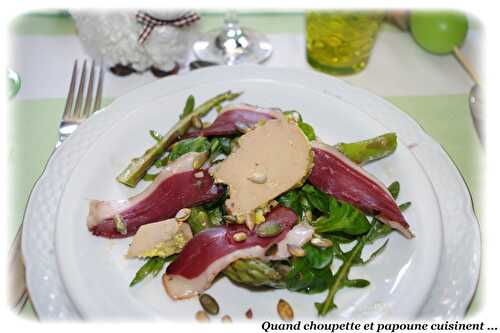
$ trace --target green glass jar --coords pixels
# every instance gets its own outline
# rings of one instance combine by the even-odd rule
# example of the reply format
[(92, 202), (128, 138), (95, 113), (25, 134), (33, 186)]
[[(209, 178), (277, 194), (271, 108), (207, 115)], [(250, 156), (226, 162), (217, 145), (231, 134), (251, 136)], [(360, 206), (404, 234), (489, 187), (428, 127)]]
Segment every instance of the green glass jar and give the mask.
[(378, 32), (384, 16), (383, 12), (371, 12), (323, 11), (314, 11), (306, 13), (307, 60), (311, 66), (323, 72), (335, 75), (343, 75), (352, 74), (363, 70), (366, 66)]

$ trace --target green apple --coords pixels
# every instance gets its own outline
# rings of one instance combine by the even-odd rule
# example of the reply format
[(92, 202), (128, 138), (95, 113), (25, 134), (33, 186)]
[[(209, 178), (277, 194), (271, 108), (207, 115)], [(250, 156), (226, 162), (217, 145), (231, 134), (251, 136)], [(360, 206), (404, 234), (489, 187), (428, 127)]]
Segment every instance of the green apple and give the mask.
[(410, 30), (416, 42), (423, 48), (431, 53), (442, 54), (446, 54), (453, 51), (454, 46), (460, 46), (463, 42), (466, 36), (468, 28), (468, 22), (466, 17), (462, 14), (455, 12), (412, 12), (410, 16)]

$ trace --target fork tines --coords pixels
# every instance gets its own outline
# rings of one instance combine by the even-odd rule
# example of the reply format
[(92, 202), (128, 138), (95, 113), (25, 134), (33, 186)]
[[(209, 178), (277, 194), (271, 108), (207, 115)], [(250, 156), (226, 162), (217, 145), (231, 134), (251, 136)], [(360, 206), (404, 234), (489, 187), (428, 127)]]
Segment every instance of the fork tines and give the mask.
[(99, 66), (99, 75), (97, 87), (95, 94), (94, 108), (91, 106), (94, 93), (95, 62), (92, 61), (90, 69), (90, 74), (87, 86), (87, 90), (84, 105), (83, 103), (87, 72), (87, 61), (84, 60), (81, 71), (76, 100), (73, 108), (73, 103), (75, 90), (75, 86), (78, 74), (78, 60), (75, 60), (73, 68), (71, 80), (63, 116), (63, 121), (79, 122), (89, 117), (90, 115), (101, 107), (103, 79), (104, 75), (103, 66)]

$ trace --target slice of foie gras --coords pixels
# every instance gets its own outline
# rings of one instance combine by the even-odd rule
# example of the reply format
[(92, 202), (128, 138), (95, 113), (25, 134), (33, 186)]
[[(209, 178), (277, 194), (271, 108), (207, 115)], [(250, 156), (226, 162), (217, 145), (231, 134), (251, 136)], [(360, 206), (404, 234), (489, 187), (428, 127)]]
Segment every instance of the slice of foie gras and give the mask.
[(182, 222), (178, 222), (175, 218), (143, 225), (139, 228), (132, 241), (131, 245), (128, 250), (127, 257), (152, 257), (154, 256), (167, 257), (173, 254), (179, 253), (193, 236), (189, 224)]
[(265, 205), (271, 200), (304, 181), (307, 177), (312, 167), (313, 158), (310, 143), (297, 125), (284, 117), (271, 120), (240, 137), (238, 141), (238, 148), (225, 159), (214, 172), (215, 181), (229, 185), (229, 198), (225, 203), (226, 208), (232, 215), (241, 216), (247, 216), (256, 209)]

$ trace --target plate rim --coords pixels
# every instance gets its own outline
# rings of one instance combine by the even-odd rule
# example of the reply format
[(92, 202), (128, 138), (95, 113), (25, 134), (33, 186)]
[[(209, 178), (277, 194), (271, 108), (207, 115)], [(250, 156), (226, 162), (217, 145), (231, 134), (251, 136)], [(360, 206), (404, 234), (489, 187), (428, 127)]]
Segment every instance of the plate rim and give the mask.
[[(417, 129), (422, 139), (434, 146), (435, 152), (444, 156), (451, 167), (449, 168), (459, 175), (458, 184), (468, 197), (468, 203), (463, 207), (469, 220), (475, 222), (472, 226), (475, 232), (475, 241), (476, 249), (475, 253), (480, 255), (480, 246), (481, 242), (478, 223), (472, 209), (470, 193), (458, 169), (444, 149), (427, 134), (414, 119), (384, 99), (363, 89), (351, 85), (341, 80), (318, 73), (296, 69), (266, 68), (255, 66), (241, 66), (229, 68), (227, 67), (207, 68), (182, 76), (163, 79), (144, 86), (118, 98), (105, 109), (109, 111), (98, 113), (85, 123), (53, 155), (48, 162), (44, 171), (32, 190), (25, 214), (25, 221), (23, 232), (29, 234), (30, 230), (30, 219), (33, 207), (33, 198), (37, 196), (48, 174), (48, 170), (56, 164), (58, 158), (71, 144), (79, 134), (93, 124), (97, 123), (97, 119), (101, 118), (110, 113), (111, 109), (118, 109), (129, 101), (134, 100), (145, 91), (156, 89), (156, 95), (158, 89), (174, 80), (181, 81), (189, 81), (191, 77), (196, 77), (197, 73), (205, 73), (213, 71), (234, 74), (235, 71), (239, 71), (240, 75), (246, 71), (255, 75), (256, 72), (270, 74), (279, 74), (284, 72), (298, 76), (307, 76), (313, 79), (329, 80), (328, 83), (344, 89), (355, 91), (364, 95), (368, 95), (374, 100), (378, 100), (394, 113), (403, 117), (405, 122)], [(34, 285), (30, 252), (30, 246), (27, 237), (23, 237), (23, 253), (26, 259), (27, 283), (29, 287)], [(478, 283), (479, 268), (474, 275), (474, 284), (465, 297), (469, 303)], [(456, 312), (456, 316), (463, 316), (466, 306)], [(167, 92), (163, 91), (162, 96), (174, 93), (179, 89), (172, 89)], [(33, 299), (35, 307), (38, 307), (38, 298)], [(480, 264), (480, 256), (476, 262), (476, 269)], [(150, 101), (161, 96), (156, 96), (146, 99)], [(136, 108), (128, 107), (128, 111), (132, 111)], [(143, 99), (137, 105), (147, 102)], [(199, 85), (198, 82), (190, 85)], [(84, 150), (81, 155), (86, 154)], [(423, 166), (424, 171), (428, 170)], [(431, 178), (431, 184), (434, 185)], [(326, 91), (322, 92), (330, 94)], [(41, 309), (37, 309), (39, 313)]]

